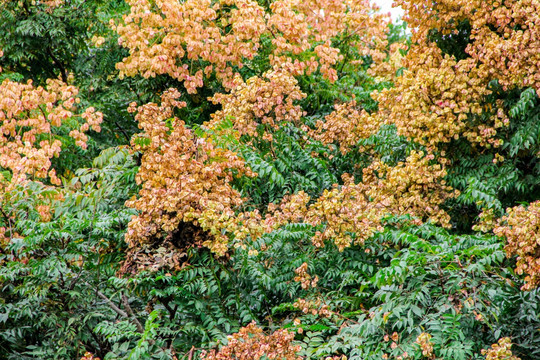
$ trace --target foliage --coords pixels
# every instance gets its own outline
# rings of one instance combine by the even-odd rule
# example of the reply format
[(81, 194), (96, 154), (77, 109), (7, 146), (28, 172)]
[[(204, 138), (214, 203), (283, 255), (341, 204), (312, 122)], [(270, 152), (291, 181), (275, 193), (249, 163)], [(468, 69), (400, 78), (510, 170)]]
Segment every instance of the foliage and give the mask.
[[(122, 257), (124, 228), (133, 213), (123, 206), (123, 202), (133, 189), (134, 166), (132, 160), (124, 150), (106, 153), (96, 159), (94, 169), (79, 169), (65, 190), (53, 189), (35, 181), (17, 186), (10, 194), (12, 203), (3, 205), (3, 212), (13, 214), (12, 229), (17, 232), (8, 243), (3, 242), (1, 259), (0, 278), (2, 285), (2, 300), (0, 305), (2, 316), (0, 347), (5, 358), (14, 359), (45, 358), (58, 359), (71, 359), (82, 356), (86, 348), (102, 356), (111, 348), (106, 339), (96, 336), (93, 330), (104, 319), (115, 315), (103, 298), (116, 296), (118, 290), (107, 285), (107, 279), (113, 275)], [(53, 197), (52, 202), (44, 208), (39, 199)]]
[(98, 155), (100, 150), (110, 146), (128, 143), (132, 134), (136, 132), (136, 126), (126, 110), (129, 103), (139, 98), (152, 101), (154, 94), (146, 94), (159, 84), (152, 84), (140, 80), (130, 81), (118, 81), (115, 65), (125, 56), (125, 51), (117, 42), (117, 35), (109, 28), (108, 21), (129, 9), (122, 0), (108, 1), (97, 0), (33, 1), (0, 1), (0, 11), (2, 18), (0, 26), (0, 48), (5, 54), (0, 60), (0, 66), (4, 68), (4, 73), (0, 75), (0, 79), (9, 78), (13, 80), (32, 80), (36, 86), (45, 86), (48, 79), (58, 79), (75, 86), (80, 90), (83, 107), (93, 107), (104, 114), (103, 135), (93, 134), (92, 154), (75, 153), (68, 161), (77, 161), (81, 156), (90, 157), (85, 163), (80, 163), (78, 167), (88, 166), (92, 158)]
[(540, 357), (539, 254), (540, 148), (538, 59), (540, 6), (534, 1), (435, 1), (399, 0), (409, 24), (393, 24), (367, 0), (257, 0), (0, 1), (0, 200), (0, 359), (326, 359), (451, 359), (526, 360)]
[(285, 330), (279, 330), (267, 336), (263, 334), (261, 329), (257, 327), (254, 323), (250, 323), (249, 325), (241, 329), (228, 340), (228, 344), (220, 349), (217, 354), (214, 350), (208, 354), (203, 352), (202, 359), (210, 360), (227, 359), (233, 358), (238, 359), (260, 359), (264, 357), (287, 360), (296, 360), (300, 358), (295, 354), (299, 350), (299, 346), (293, 346), (291, 343), (295, 336)]

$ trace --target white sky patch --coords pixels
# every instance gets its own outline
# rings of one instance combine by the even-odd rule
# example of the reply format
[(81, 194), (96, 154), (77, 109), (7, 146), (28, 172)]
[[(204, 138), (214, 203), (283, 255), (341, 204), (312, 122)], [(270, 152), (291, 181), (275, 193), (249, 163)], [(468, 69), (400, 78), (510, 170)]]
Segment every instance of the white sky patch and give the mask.
[(371, 0), (373, 4), (374, 3), (376, 4), (382, 9), (380, 10), (382, 13), (386, 13), (390, 12), (393, 22), (396, 22), (403, 15), (403, 11), (401, 7), (393, 8), (392, 7), (393, 0)]

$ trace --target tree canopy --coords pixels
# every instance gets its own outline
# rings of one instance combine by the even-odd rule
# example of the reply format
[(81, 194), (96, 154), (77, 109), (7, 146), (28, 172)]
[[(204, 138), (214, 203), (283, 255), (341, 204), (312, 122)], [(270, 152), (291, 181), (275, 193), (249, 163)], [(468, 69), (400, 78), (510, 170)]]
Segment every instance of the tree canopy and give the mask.
[(96, 0), (0, 1), (0, 359), (75, 359), (79, 360), (152, 359), (250, 360), (255, 359), (329, 359), (529, 360), (540, 358), (540, 3), (536, 0), (395, 0), (404, 10), (403, 22), (395, 23), (368, 0)]

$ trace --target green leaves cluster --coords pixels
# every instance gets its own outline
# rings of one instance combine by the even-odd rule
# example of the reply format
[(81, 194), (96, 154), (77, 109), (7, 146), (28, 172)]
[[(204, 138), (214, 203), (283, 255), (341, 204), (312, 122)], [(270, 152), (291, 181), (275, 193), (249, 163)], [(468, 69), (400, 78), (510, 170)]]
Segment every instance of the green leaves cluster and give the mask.
[[(0, 227), (11, 228), (0, 246), (0, 359), (80, 359), (87, 351), (103, 359), (194, 359), (204, 350), (225, 344), (228, 336), (254, 320), (268, 333), (283, 327), (295, 333), (295, 341), (302, 346), (299, 355), (309, 360), (345, 355), (350, 359), (398, 358), (406, 353), (412, 360), (425, 358), (416, 340), (421, 333), (430, 333), (434, 359), (479, 359), (481, 351), (505, 336), (512, 338), (514, 354), (524, 360), (540, 358), (540, 291), (521, 292), (522, 278), (513, 272), (513, 260), (505, 257), (504, 241), (492, 235), (472, 232), (481, 209), (492, 209), (497, 216), (503, 215), (506, 207), (540, 198), (540, 111), (538, 97), (533, 89), (504, 90), (494, 81), (491, 102), (502, 98), (511, 118), (510, 125), (498, 131), (504, 142), (500, 148), (480, 149), (461, 139), (448, 144), (446, 155), (449, 161), (447, 183), (460, 191), (460, 195), (444, 204), (452, 216), (453, 228), (449, 231), (428, 223), (420, 225), (408, 216), (386, 218), (384, 228), (361, 245), (339, 251), (332, 243), (318, 248), (310, 240), (321, 228), (302, 223), (288, 223), (261, 237), (240, 243), (224, 257), (218, 259), (203, 247), (180, 248), (185, 260), (180, 270), (131, 273), (122, 266), (129, 260), (124, 234), (134, 212), (124, 202), (137, 194), (140, 156), (125, 146), (138, 130), (135, 122), (126, 109), (133, 100), (141, 104), (156, 99), (164, 89), (179, 85), (167, 77), (118, 79), (114, 65), (127, 55), (106, 23), (128, 10), (124, 1), (69, 0), (52, 9), (37, 1), (0, 1), (0, 64), (5, 70), (0, 77), (42, 83), (46, 78), (74, 76), (73, 82), (80, 87), (84, 104), (105, 112), (105, 132), (93, 135), (87, 153), (68, 145), (53, 167), (62, 170), (62, 187), (54, 188), (32, 181), (0, 198)], [(287, 195), (303, 191), (315, 199), (325, 190), (343, 184), (341, 174), (348, 173), (361, 182), (362, 172), (376, 158), (393, 167), (415, 150), (426, 150), (398, 135), (394, 125), (384, 124), (376, 134), (360, 141), (345, 155), (336, 144), (325, 145), (307, 138), (306, 129), (289, 124), (272, 131), (273, 142), (257, 137), (221, 137), (206, 133), (217, 145), (239, 152), (258, 177), (235, 179), (232, 185), (246, 198), (245, 210), (265, 211), (270, 203), (278, 203)], [(308, 114), (301, 120), (310, 129), (333, 110), (334, 103), (355, 100), (371, 113), (378, 108), (370, 93), (392, 84), (377, 82), (366, 73), (369, 57), (361, 72), (344, 61), (335, 84), (323, 79), (319, 72), (298, 78), (300, 88), (308, 95), (299, 103)], [(206, 130), (200, 126), (218, 108), (206, 98), (224, 90), (212, 79), (194, 95), (182, 95), (188, 106), (175, 111), (200, 137)], [(462, 58), (471, 30), (464, 22), (456, 35), (430, 34), (446, 54)], [(267, 72), (271, 37), (263, 39), (260, 55), (248, 62), (240, 72), (247, 77)], [(295, 270), (307, 262), (310, 276), (319, 278), (316, 287), (303, 288), (295, 279)], [(344, 35), (340, 47), (345, 58), (357, 56)], [(390, 41), (403, 41), (402, 27), (390, 26)], [(305, 312), (294, 304), (300, 298), (318, 305)], [(93, 35), (104, 36), (104, 43), (99, 49), (90, 44)], [(47, 199), (51, 218), (43, 219), (42, 199)], [(227, 120), (217, 132), (233, 128), (233, 119)], [(318, 313), (324, 305), (329, 312), (323, 315)], [(259, 2), (268, 8), (272, 1)], [(259, 133), (269, 130), (261, 124)]]

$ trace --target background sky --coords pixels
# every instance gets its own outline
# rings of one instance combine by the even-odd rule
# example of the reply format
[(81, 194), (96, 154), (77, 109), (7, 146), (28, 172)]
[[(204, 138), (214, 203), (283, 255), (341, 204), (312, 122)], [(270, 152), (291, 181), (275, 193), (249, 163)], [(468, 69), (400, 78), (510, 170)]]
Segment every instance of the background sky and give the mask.
[(392, 6), (393, 0), (372, 0), (372, 2), (376, 4), (380, 7), (381, 7), (381, 12), (386, 13), (390, 12), (394, 21), (396, 20), (403, 15), (403, 11), (400, 7), (398, 8), (392, 8)]

